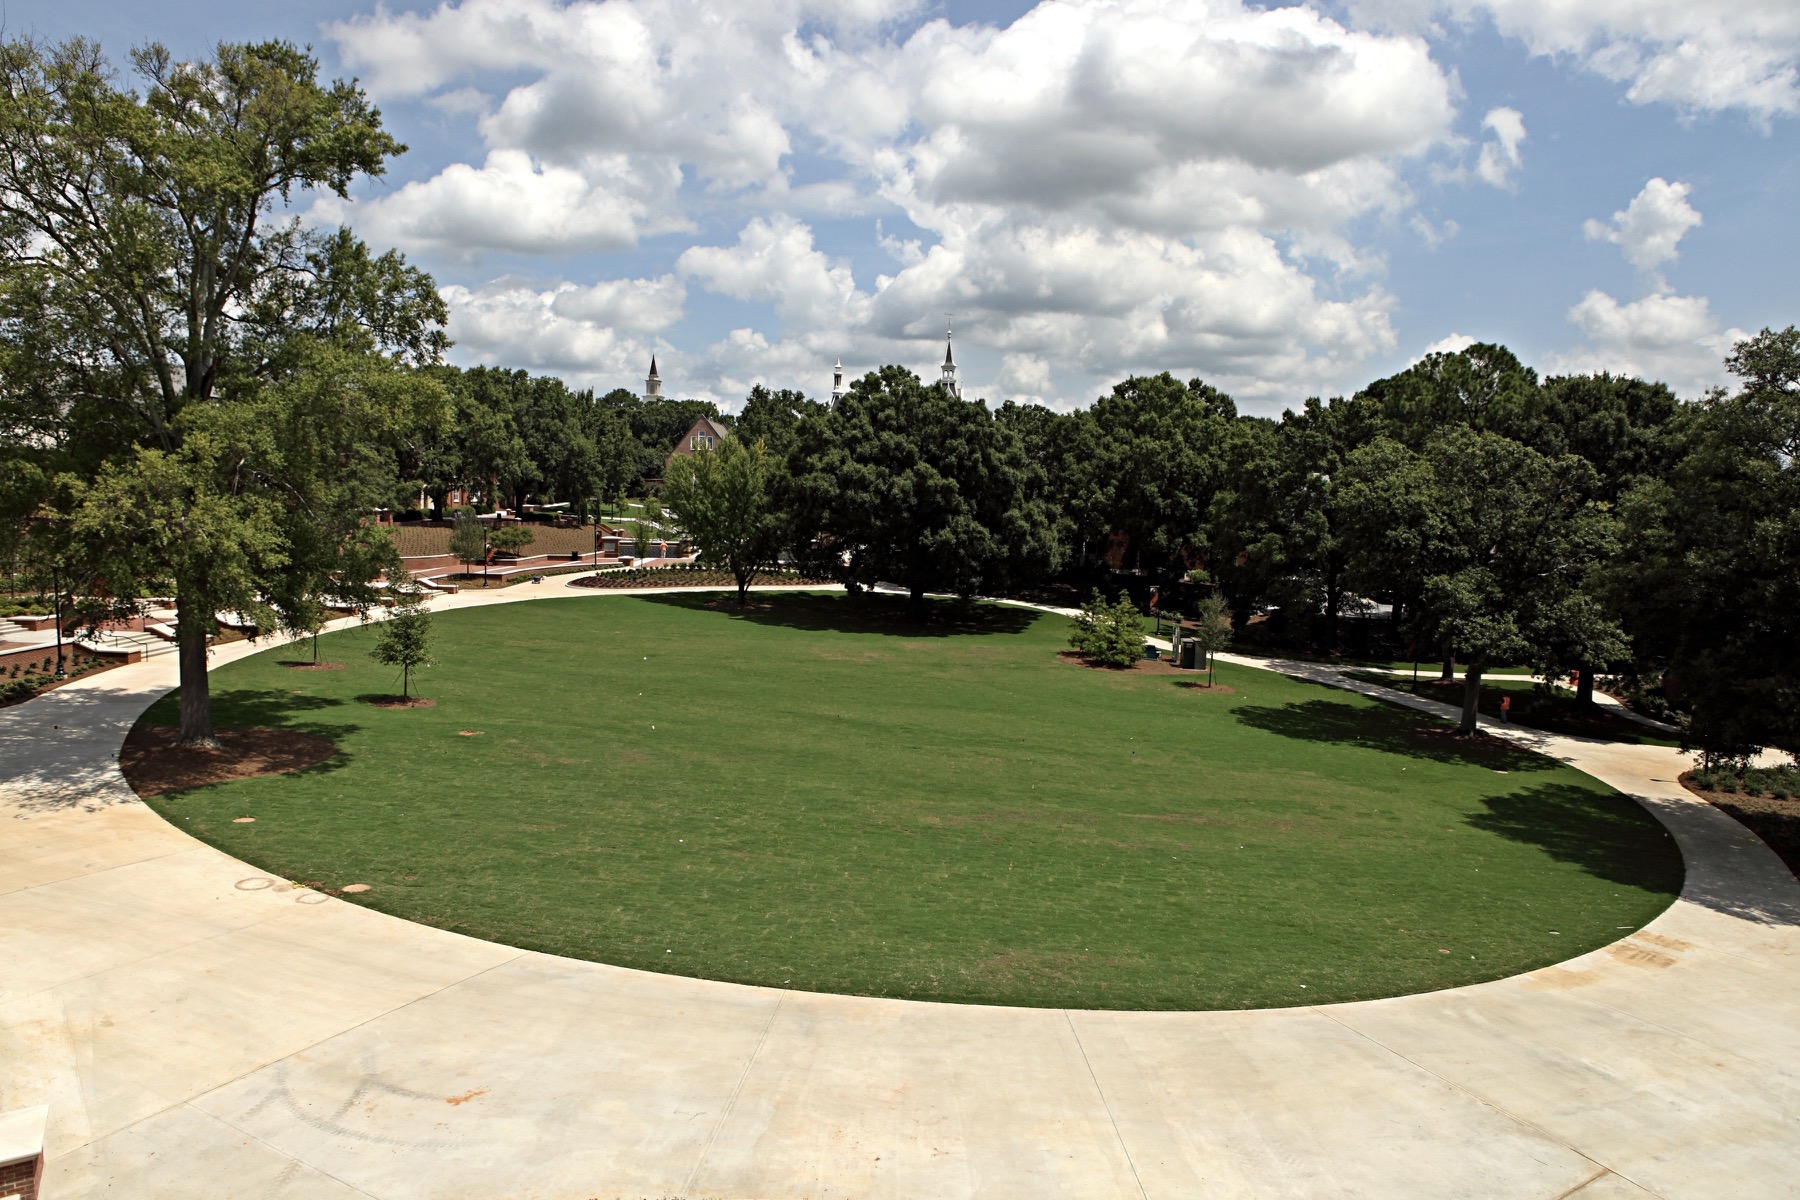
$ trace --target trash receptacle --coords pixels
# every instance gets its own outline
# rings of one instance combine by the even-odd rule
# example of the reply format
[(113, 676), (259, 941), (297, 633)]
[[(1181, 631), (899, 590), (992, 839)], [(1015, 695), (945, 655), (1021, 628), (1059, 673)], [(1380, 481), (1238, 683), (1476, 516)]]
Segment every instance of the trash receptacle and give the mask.
[(1153, 644), (1146, 643), (1144, 649), (1144, 658), (1148, 660), (1157, 660), (1160, 655), (1160, 648)]
[(1182, 642), (1180, 657), (1178, 665), (1184, 669), (1198, 669), (1200, 665), (1198, 644), (1191, 639)]

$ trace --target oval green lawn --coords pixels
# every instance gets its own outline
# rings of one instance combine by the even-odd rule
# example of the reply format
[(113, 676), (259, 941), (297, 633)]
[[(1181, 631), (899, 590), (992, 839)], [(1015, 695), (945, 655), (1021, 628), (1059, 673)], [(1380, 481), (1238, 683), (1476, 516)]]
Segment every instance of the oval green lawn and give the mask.
[[(1060, 660), (1069, 621), (1000, 606), (944, 606), (932, 627), (910, 627), (884, 599), (784, 595), (747, 614), (719, 610), (716, 596), (563, 598), (438, 615), (433, 666), (414, 677), (436, 708), (384, 711), (365, 698), (398, 690), (398, 673), (370, 662), (367, 628), (321, 638), (322, 657), (348, 669), (308, 673), (279, 666), (299, 648), (280, 648), (219, 669), (212, 678), (219, 725), (282, 725), (333, 737), (339, 758), (305, 773), (211, 786), (153, 802), (184, 829), (271, 873), (330, 888), (369, 883), (354, 902), (485, 939), (628, 967), (805, 990), (1014, 1005), (1178, 1009), (1279, 1006), (1410, 993), (1500, 977), (1568, 958), (1638, 928), (1670, 904), (1683, 877), (1675, 843), (1634, 801), (1548, 758), (1507, 751), (1474, 752), (1425, 730), (1427, 719), (1356, 695), (1249, 669), (1220, 668), (1234, 695), (1206, 694), (1187, 676), (1096, 671)], [(172, 696), (145, 720), (173, 722)]]

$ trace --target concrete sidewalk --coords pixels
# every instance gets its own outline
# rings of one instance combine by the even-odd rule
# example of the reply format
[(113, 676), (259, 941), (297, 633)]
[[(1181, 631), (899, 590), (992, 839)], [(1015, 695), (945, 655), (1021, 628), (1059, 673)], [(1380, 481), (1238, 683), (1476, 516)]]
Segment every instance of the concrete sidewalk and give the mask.
[[(635, 972), (492, 945), (399, 920), (285, 883), (193, 840), (137, 802), (116, 772), (117, 747), (139, 712), (174, 682), (174, 662), (162, 658), (84, 679), (0, 715), (0, 1111), (50, 1104), (48, 1197), (842, 1197), (1773, 1197), (1800, 1193), (1800, 885), (1757, 839), (1676, 785), (1676, 751), (1498, 730), (1638, 796), (1678, 838), (1689, 872), (1683, 897), (1645, 930), (1564, 964), (1491, 984), (1367, 1003), (1251, 1012), (1145, 1013), (1002, 1009), (785, 992)], [(609, 594), (547, 583), (435, 600), (434, 609)], [(1341, 687), (1326, 667), (1256, 662)], [(267, 647), (222, 646), (215, 664)]]

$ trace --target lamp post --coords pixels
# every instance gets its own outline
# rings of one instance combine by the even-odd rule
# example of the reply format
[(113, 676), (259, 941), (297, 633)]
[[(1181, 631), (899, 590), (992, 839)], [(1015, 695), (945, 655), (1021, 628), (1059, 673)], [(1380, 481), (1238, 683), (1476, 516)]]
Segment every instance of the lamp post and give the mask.
[(62, 638), (60, 570), (53, 566), (53, 622), (56, 640), (56, 654), (55, 677), (60, 679), (66, 676)]

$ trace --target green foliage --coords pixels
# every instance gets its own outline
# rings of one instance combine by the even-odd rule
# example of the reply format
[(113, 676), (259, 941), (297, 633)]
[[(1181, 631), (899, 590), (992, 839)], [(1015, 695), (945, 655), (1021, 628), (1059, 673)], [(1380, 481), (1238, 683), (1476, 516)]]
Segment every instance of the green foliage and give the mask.
[(408, 592), (385, 620), (378, 623), (376, 643), (369, 656), (380, 664), (400, 667), (403, 671), (402, 698), (410, 698), (410, 675), (412, 670), (431, 665), (431, 614), (417, 594)]
[(747, 590), (759, 572), (775, 565), (786, 538), (787, 524), (776, 502), (784, 467), (761, 440), (748, 444), (737, 436), (725, 438), (718, 447), (702, 448), (690, 456), (677, 455), (670, 462), (660, 498), (680, 527), (693, 539), (708, 562), (723, 565), (735, 579), (740, 604), (746, 601)]
[(1177, 579), (1188, 569), (1184, 553), (1203, 548), (1206, 515), (1227, 474), (1226, 449), (1238, 416), (1232, 398), (1195, 379), (1184, 385), (1167, 374), (1127, 379), (1076, 417), (1065, 441), (1058, 487), (1078, 540), (1090, 554), (1102, 555), (1115, 533), (1124, 537), (1124, 566), (1143, 569), (1163, 583)]
[(1212, 656), (1228, 647), (1233, 635), (1233, 623), (1228, 604), (1219, 595), (1209, 595), (1201, 599), (1195, 608), (1195, 627), (1185, 636), (1191, 638), (1205, 656), (1210, 670)]
[(465, 571), (486, 560), (488, 541), (488, 531), (473, 508), (460, 507), (453, 512), (450, 541), (450, 553), (465, 566)]
[(1607, 572), (1609, 596), (1628, 621), (1641, 671), (1661, 671), (1690, 714), (1689, 737), (1711, 763), (1747, 761), (1760, 746), (1800, 749), (1800, 328), (1778, 332), (1766, 330), (1739, 345), (1727, 364), (1741, 382), (1736, 394), (1712, 396), (1685, 411), (1674, 432), (1679, 456), (1663, 478), (1639, 482), (1620, 503), (1625, 530), (1623, 550)]
[(311, 231), (274, 213), (312, 188), (345, 196), (356, 178), (377, 175), (402, 147), (382, 130), (378, 113), (354, 83), (320, 84), (315, 59), (287, 43), (223, 44), (206, 60), (179, 62), (157, 45), (133, 53), (139, 89), (122, 88), (96, 45), (78, 40), (47, 48), (19, 38), (0, 45), (0, 242), (8, 267), (0, 299), (0, 428), (30, 428), (34, 436), (9, 448), (7, 507), (37, 513), (61, 541), (55, 556), (85, 598), (90, 619), (131, 609), (140, 595), (174, 589), (187, 743), (211, 743), (204, 643), (221, 608), (268, 616), (263, 597), (292, 601), (330, 578), (335, 594), (367, 602), (374, 574), (393, 562), (391, 544), (361, 528), (361, 516), (396, 493), (395, 453), (406, 429), (440, 408), (443, 392), (412, 370), (442, 353), (445, 307), (430, 279), (393, 254), (373, 256), (346, 231)]
[(1130, 667), (1143, 656), (1145, 644), (1142, 617), (1127, 595), (1121, 595), (1116, 602), (1108, 604), (1096, 590), (1074, 619), (1074, 628), (1069, 637), (1069, 645), (1095, 663), (1116, 668)]
[(1056, 545), (1052, 516), (1042, 500), (1042, 471), (1028, 460), (1017, 434), (978, 401), (962, 401), (940, 387), (926, 385), (904, 368), (889, 366), (858, 380), (835, 408), (808, 413), (800, 423), (790, 464), (792, 483), (785, 501), (796, 522), (795, 543), (822, 569), (833, 569), (854, 586), (892, 580), (909, 589), (915, 614), (923, 616), (927, 591), (950, 591), (965, 596), (1039, 577), (1054, 564)]
[(535, 540), (535, 533), (530, 527), (522, 524), (502, 524), (489, 532), (488, 541), (494, 550), (516, 556)]

